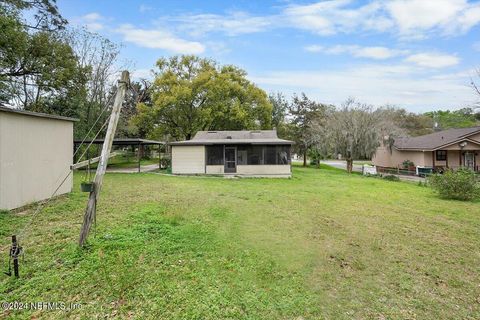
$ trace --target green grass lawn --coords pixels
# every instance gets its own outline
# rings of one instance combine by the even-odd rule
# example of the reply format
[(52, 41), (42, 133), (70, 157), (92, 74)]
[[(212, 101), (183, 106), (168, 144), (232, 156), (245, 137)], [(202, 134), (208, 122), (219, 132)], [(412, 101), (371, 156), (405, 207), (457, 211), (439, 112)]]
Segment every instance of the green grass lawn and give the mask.
[[(20, 311), (7, 314), (12, 318), (61, 319), (68, 317), (82, 319), (118, 317), (136, 319), (474, 319), (480, 318), (480, 202), (459, 202), (440, 199), (428, 188), (404, 182), (393, 182), (347, 174), (338, 170), (294, 167), (293, 179), (227, 179), (212, 177), (177, 177), (153, 174), (107, 174), (98, 208), (96, 237), (92, 232), (88, 247), (82, 250), (76, 247), (87, 195), (77, 190), (82, 175), (76, 175), (74, 192), (53, 202), (35, 221), (23, 244), (26, 250), (19, 280), (0, 275), (0, 301), (56, 301), (82, 303), (82, 309), (66, 313), (62, 311)], [(22, 213), (0, 213), (0, 248), (9, 244), (9, 236), (25, 224), (31, 214), (30, 210)], [(2, 250), (0, 260), (3, 264), (8, 253)]]

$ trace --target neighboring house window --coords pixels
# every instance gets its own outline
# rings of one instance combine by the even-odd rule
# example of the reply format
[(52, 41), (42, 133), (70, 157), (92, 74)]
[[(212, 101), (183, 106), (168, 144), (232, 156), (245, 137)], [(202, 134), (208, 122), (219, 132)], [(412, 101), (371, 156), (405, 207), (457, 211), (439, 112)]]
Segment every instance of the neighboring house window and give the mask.
[(224, 154), (223, 145), (215, 145), (213, 146), (208, 146), (206, 147), (207, 157), (207, 165), (223, 165), (224, 163)]
[(437, 150), (436, 153), (436, 161), (446, 161), (447, 159), (447, 151), (445, 150)]

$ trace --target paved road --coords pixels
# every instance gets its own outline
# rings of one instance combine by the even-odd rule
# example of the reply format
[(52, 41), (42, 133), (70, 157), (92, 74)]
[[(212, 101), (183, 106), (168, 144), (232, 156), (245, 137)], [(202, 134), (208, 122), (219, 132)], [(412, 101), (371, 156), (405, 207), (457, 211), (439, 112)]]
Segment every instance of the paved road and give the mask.
[[(346, 170), (346, 163), (345, 161), (335, 160), (322, 160), (321, 163), (324, 164), (337, 168), (341, 169)], [(416, 182), (420, 181), (424, 182), (425, 178), (420, 177), (416, 176), (397, 175), (401, 180), (406, 181)], [(357, 164), (353, 164), (353, 171), (358, 172), (362, 172), (362, 165)]]
[[(324, 164), (337, 168), (341, 169), (346, 170), (346, 163), (345, 161), (337, 160), (322, 160), (321, 163)], [(358, 172), (362, 172), (362, 165), (357, 164), (353, 164), (353, 171)]]

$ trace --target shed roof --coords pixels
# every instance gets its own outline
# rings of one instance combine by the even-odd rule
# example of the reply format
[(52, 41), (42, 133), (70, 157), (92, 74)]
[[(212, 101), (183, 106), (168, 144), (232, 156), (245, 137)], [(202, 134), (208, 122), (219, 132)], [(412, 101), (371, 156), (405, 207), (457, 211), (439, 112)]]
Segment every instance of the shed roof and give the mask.
[(224, 144), (254, 144), (291, 145), (295, 142), (278, 138), (276, 130), (240, 130), (238, 131), (198, 131), (192, 140), (180, 141), (171, 143), (171, 145), (201, 145)]
[(45, 118), (59, 120), (70, 121), (74, 122), (79, 121), (79, 119), (50, 114), (35, 112), (23, 110), (4, 107), (0, 107), (0, 112), (14, 113), (23, 115), (30, 116)]
[(474, 134), (480, 132), (480, 126), (475, 126), (477, 127), (449, 129), (421, 136), (416, 137), (412, 137), (400, 138), (395, 140), (394, 147), (401, 150), (434, 150), (442, 147), (456, 142), (460, 140), (465, 139)]

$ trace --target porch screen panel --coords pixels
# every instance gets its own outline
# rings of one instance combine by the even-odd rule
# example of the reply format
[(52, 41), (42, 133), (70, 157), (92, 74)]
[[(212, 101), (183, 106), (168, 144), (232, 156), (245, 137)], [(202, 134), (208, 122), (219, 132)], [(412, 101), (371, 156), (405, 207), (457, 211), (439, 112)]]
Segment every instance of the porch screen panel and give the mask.
[(291, 163), (290, 146), (277, 146), (277, 154), (276, 152), (277, 158), (277, 163), (280, 164), (289, 164)]
[(259, 165), (264, 163), (263, 150), (263, 146), (248, 146), (247, 149), (247, 164), (250, 165)]
[(224, 163), (224, 154), (223, 145), (216, 145), (212, 146), (206, 146), (207, 160), (207, 165), (223, 165)]
[(248, 147), (245, 145), (241, 145), (237, 146), (237, 165), (245, 165), (247, 164), (248, 152)]
[(277, 164), (277, 146), (272, 145), (274, 146), (267, 145), (266, 147), (265, 145), (265, 164), (269, 165), (273, 165)]

